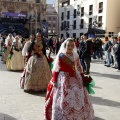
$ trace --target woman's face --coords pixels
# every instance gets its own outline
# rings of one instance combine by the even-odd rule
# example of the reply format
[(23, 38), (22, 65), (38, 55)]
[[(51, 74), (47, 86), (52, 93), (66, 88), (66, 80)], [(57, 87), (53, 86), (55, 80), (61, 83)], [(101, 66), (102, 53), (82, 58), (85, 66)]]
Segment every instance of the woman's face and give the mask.
[(42, 54), (41, 53), (40, 45), (39, 44), (35, 44), (33, 48), (34, 52), (38, 54)]
[(16, 40), (17, 43), (19, 40), (19, 38), (18, 37), (15, 38)]
[(9, 34), (9, 37), (12, 38), (12, 34)]
[(36, 36), (36, 40), (39, 41), (41, 41), (41, 34), (37, 34)]
[(66, 52), (68, 53), (72, 53), (72, 52), (74, 48), (74, 42), (72, 41), (67, 41), (66, 46)]

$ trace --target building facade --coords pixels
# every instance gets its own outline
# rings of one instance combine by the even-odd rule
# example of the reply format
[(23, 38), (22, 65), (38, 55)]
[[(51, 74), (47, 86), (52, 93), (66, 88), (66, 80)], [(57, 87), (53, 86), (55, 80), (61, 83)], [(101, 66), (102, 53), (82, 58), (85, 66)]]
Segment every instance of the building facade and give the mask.
[[(30, 33), (31, 35), (33, 32), (33, 35), (36, 31), (41, 29), (41, 21), (45, 19), (46, 19), (46, 0), (0, 0), (0, 19), (2, 22), (0, 26), (1, 29), (3, 25), (4, 26), (6, 25), (4, 24), (10, 25), (12, 24), (13, 25), (9, 27), (13, 27), (18, 28), (19, 26), (16, 27), (15, 25), (24, 25), (22, 27), (24, 26), (24, 29), (27, 29)], [(22, 31), (20, 31), (17, 29), (20, 33)], [(3, 22), (3, 21), (7, 21), (4, 23)], [(1, 32), (6, 32), (4, 31), (0, 31)], [(9, 21), (9, 23), (6, 22)], [(21, 24), (20, 22), (21, 20)], [(16, 21), (16, 24), (15, 23)]]
[(54, 6), (51, 4), (47, 4), (46, 11), (46, 19), (48, 23), (48, 36), (58, 36), (58, 15), (56, 11)]
[(108, 35), (110, 36), (119, 32), (120, 28), (120, 12), (119, 14), (120, 9), (119, 4), (120, 6), (120, 0), (82, 0), (56, 0), (55, 7), (57, 9), (59, 16), (59, 29), (60, 33), (59, 36), (62, 37), (66, 38), (67, 37), (73, 37), (78, 38), (83, 34), (87, 32), (89, 28), (95, 28), (99, 29), (104, 30), (106, 31), (106, 35)]

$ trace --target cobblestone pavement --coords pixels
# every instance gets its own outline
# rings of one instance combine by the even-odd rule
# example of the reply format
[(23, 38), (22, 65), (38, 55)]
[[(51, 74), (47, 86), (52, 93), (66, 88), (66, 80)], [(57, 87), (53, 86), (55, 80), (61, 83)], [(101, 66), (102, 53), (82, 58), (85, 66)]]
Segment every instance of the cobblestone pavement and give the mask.
[[(20, 90), (19, 81), (21, 74), (21, 72), (7, 71), (4, 64), (0, 61), (0, 120), (43, 120), (44, 105), (45, 93), (37, 94), (36, 95), (25, 93), (21, 88)], [(93, 78), (96, 83), (96, 85), (94, 89), (96, 94), (91, 96), (90, 96), (92, 101), (95, 112), (95, 116), (96, 116), (95, 120), (120, 120), (120, 72), (115, 72), (113, 68), (108, 68), (103, 65), (103, 61), (97, 60), (92, 60), (91, 67), (91, 74)]]

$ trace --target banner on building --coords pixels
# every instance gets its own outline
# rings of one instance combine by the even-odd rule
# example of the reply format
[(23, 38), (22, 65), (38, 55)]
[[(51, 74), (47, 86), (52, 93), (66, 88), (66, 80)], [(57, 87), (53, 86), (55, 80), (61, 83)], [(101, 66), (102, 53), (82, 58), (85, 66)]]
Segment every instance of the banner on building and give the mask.
[(41, 31), (43, 36), (48, 37), (48, 23), (46, 21), (42, 21), (42, 27)]

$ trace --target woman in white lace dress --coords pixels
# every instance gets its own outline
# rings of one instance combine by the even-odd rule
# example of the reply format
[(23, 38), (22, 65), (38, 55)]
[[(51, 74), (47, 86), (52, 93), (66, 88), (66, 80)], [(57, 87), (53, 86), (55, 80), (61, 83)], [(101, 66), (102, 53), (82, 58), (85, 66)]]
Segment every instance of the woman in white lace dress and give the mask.
[(46, 98), (45, 107), (45, 112), (44, 119), (47, 120), (93, 120), (94, 118), (94, 111), (90, 100), (88, 95), (88, 91), (86, 89), (83, 85), (83, 71), (80, 62), (79, 57), (77, 53), (73, 39), (69, 38), (63, 42), (57, 56), (53, 67), (52, 78), (48, 86)]

